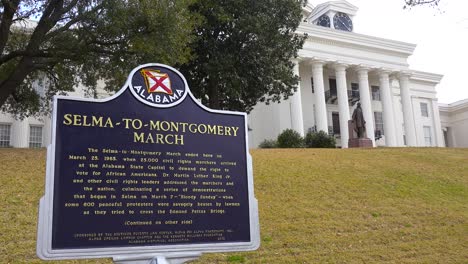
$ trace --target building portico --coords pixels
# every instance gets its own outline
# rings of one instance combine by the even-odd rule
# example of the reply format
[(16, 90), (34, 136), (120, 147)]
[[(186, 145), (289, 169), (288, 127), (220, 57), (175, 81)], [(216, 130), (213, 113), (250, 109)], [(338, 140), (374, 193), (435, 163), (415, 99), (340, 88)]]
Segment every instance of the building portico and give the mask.
[[(398, 92), (406, 87), (409, 77), (408, 73), (394, 72), (377, 68), (366, 67), (359, 65), (345, 64), (341, 62), (330, 62), (302, 59), (298, 67), (306, 69), (298, 72), (311, 72), (310, 82), (307, 74), (302, 74), (300, 89), (295, 93), (291, 102), (291, 108), (295, 111), (291, 114), (294, 121), (294, 127), (302, 127), (302, 129), (295, 129), (302, 134), (306, 131), (319, 131), (332, 132), (334, 128), (333, 113), (338, 113), (339, 120), (340, 142), (342, 148), (347, 148), (348, 134), (348, 121), (356, 102), (360, 101), (364, 114), (365, 120), (371, 120), (366, 125), (366, 131), (377, 131), (377, 133), (368, 133), (368, 137), (375, 143), (375, 137), (383, 136), (385, 146), (404, 146), (403, 135), (409, 134), (408, 144), (415, 146), (414, 137), (415, 133), (414, 128), (415, 121), (412, 112), (412, 106), (404, 100), (411, 100), (407, 91)], [(396, 128), (397, 120), (395, 116), (399, 111), (406, 117), (402, 124), (405, 129), (403, 134)], [(301, 105), (309, 105), (314, 104), (315, 113), (312, 124), (300, 116), (311, 114), (309, 109)], [(374, 112), (382, 113), (382, 123), (383, 129), (375, 129), (375, 116)], [(402, 101), (400, 109), (394, 109), (394, 100)], [(310, 96), (302, 97), (301, 94), (309, 94)], [(305, 98), (314, 97), (312, 101)], [(398, 76), (391, 79), (390, 76)], [(296, 100), (301, 96), (302, 100)], [(401, 137), (400, 141), (397, 135)]]

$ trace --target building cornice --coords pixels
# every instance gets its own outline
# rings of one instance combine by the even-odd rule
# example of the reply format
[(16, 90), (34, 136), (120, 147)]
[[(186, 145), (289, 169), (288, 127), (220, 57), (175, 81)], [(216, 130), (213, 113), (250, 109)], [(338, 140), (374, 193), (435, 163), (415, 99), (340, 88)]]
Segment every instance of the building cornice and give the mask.
[(307, 34), (308, 37), (326, 40), (347, 45), (351, 45), (360, 46), (364, 48), (384, 51), (398, 53), (408, 56), (412, 55), (416, 46), (415, 44), (381, 38), (350, 32), (337, 30), (306, 23), (301, 23), (295, 32), (298, 34)]
[[(424, 93), (429, 94), (434, 94), (434, 95), (438, 93), (434, 90), (417, 89), (412, 88), (411, 87), (411, 91), (416, 92)], [(426, 98), (424, 97), (416, 96), (416, 95), (413, 97), (418, 98)]]
[[(333, 55), (339, 57), (347, 56), (347, 59), (334, 60), (322, 55), (316, 55), (316, 54), (324, 51), (317, 48), (311, 48), (309, 47), (298, 52), (300, 57), (305, 57), (301, 59), (306, 62), (307, 58), (314, 60), (320, 60), (324, 61), (328, 63), (334, 63), (338, 61), (347, 64), (355, 66), (358, 65), (366, 65), (370, 70), (375, 68), (376, 69), (383, 66), (374, 67), (375, 63), (384, 65), (393, 71), (400, 71), (408, 69), (409, 65), (407, 63), (403, 63), (387, 60), (377, 59), (373, 57), (359, 55), (355, 55), (352, 53), (335, 52), (327, 51), (326, 53), (329, 55)], [(314, 53), (313, 55), (307, 54), (310, 52)], [(361, 61), (357, 64), (356, 61)]]
[(302, 7), (303, 12), (305, 12), (308, 17), (312, 11), (313, 11), (314, 7), (312, 4), (311, 5), (309, 1), (308, 1), (305, 6)]
[(413, 70), (411, 73), (410, 80), (414, 81), (418, 81), (427, 82), (434, 84), (439, 84), (443, 77), (443, 75), (439, 74), (432, 73), (420, 71)]
[(439, 111), (442, 112), (450, 112), (450, 106), (449, 108), (447, 104), (443, 104), (439, 103), (438, 105), (439, 107)]
[(448, 104), (439, 103), (439, 109), (440, 111), (452, 113), (453, 112), (466, 109), (468, 110), (468, 99), (466, 99), (458, 101)]

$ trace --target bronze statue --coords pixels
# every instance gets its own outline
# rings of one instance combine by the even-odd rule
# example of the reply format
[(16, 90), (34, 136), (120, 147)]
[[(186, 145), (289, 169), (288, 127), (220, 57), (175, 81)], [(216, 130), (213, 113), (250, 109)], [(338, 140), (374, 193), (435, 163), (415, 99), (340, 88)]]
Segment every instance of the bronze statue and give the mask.
[(359, 138), (365, 138), (366, 136), (366, 128), (365, 126), (366, 122), (364, 119), (362, 109), (360, 103), (358, 103), (357, 106), (354, 111), (352, 117), (352, 122), (354, 131), (356, 131), (358, 139)]

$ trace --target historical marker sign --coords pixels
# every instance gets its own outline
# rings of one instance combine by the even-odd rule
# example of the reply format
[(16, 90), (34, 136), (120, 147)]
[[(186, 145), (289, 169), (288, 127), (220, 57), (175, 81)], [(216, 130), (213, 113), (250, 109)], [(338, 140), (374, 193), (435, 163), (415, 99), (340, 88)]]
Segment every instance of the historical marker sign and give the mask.
[(37, 251), (42, 259), (88, 258), (93, 257), (113, 257), (132, 254), (164, 254), (176, 252), (206, 252), (255, 250), (259, 245), (258, 208), (254, 195), (251, 162), (247, 147), (246, 113), (211, 110), (201, 105), (190, 92), (185, 79), (177, 70), (162, 64), (146, 64), (132, 71), (125, 86), (113, 97), (102, 100), (95, 100), (57, 96), (54, 100), (52, 145), (48, 149), (46, 188), (45, 196), (41, 199)]

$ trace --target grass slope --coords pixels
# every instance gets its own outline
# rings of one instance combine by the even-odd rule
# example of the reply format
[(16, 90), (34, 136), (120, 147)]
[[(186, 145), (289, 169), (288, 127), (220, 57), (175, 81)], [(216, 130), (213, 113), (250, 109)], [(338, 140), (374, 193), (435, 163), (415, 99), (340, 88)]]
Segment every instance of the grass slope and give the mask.
[[(255, 188), (256, 196), (259, 201), (262, 245), (257, 252), (206, 254), (196, 263), (468, 263), (468, 149), (396, 148), (373, 149), (307, 149), (291, 150), (283, 149), (253, 150)], [(38, 200), (43, 194), (45, 158), (45, 150), (0, 149), (0, 247), (1, 263), (41, 263), (35, 255), (35, 244)], [(101, 259), (84, 261), (62, 261), (58, 263), (111, 263), (111, 261)]]

